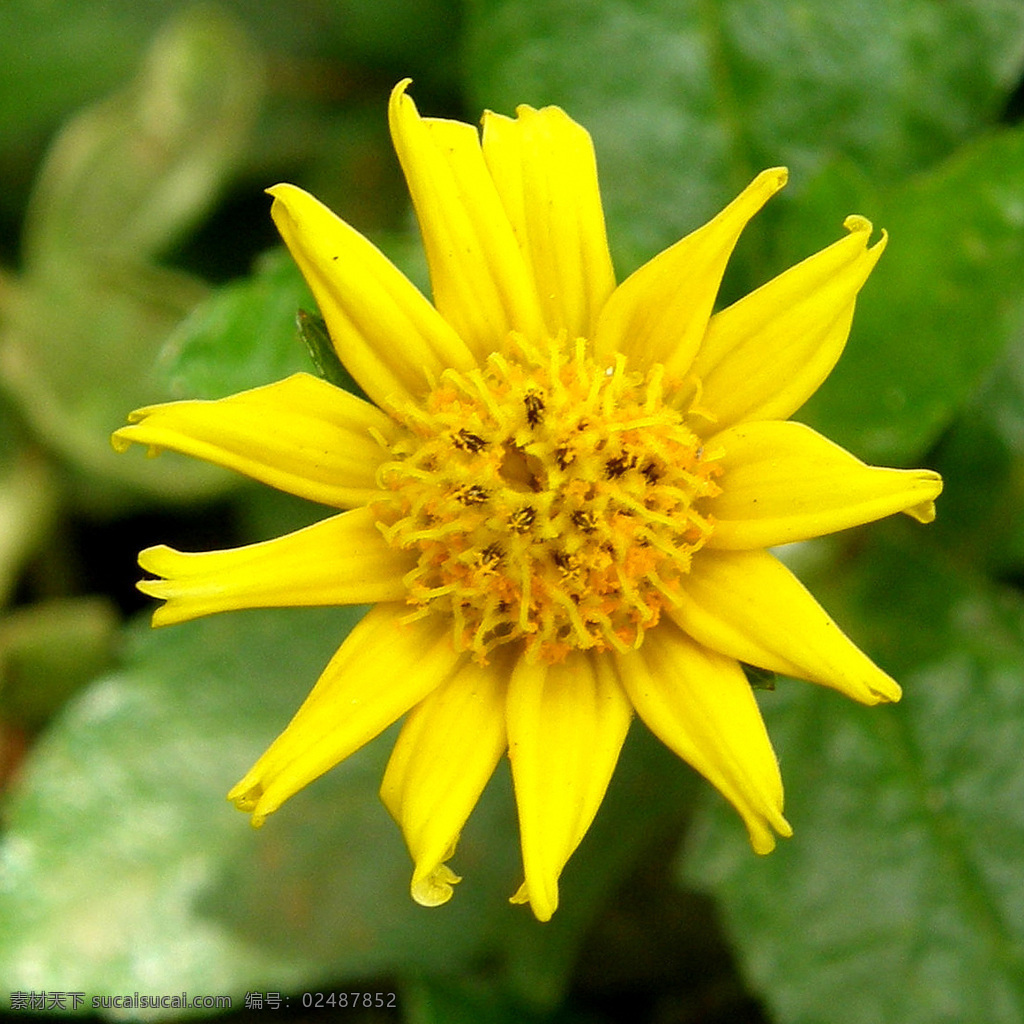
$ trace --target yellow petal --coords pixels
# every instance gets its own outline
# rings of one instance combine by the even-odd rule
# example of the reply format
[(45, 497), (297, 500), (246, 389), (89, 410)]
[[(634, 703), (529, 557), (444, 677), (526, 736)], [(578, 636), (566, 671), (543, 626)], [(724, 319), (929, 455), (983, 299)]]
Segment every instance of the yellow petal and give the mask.
[(714, 414), (719, 430), (742, 420), (787, 419), (815, 392), (831, 371), (844, 348), (851, 325), (856, 297), (885, 247), (886, 235), (871, 249), (866, 248), (872, 225), (862, 217), (850, 216), (844, 224), (851, 234), (795, 266), (712, 317), (707, 334), (693, 362), (692, 373), (702, 384), (700, 406)]
[(361, 506), (380, 494), (375, 483), (377, 467), (391, 456), (369, 432), (374, 429), (386, 438), (395, 437), (397, 425), (376, 407), (311, 375), (299, 373), (284, 380), (215, 401), (182, 401), (141, 408), (129, 414), (130, 425), (115, 431), (111, 441), (120, 452), (134, 442), (150, 446), (151, 450), (167, 448), (229, 468), (290, 493), (336, 507)]
[(788, 175), (785, 168), (774, 168), (760, 173), (746, 189), (715, 218), (645, 264), (624, 281), (610, 298), (599, 318), (594, 348), (598, 358), (611, 358), (617, 352), (625, 353), (632, 366), (646, 367), (653, 363), (663, 363), (669, 375), (681, 380), (688, 372), (705, 332), (727, 262), (744, 226), (772, 195), (784, 186)]
[(382, 604), (373, 608), (351, 632), (289, 724), (227, 797), (240, 809), (251, 813), (253, 826), (258, 826), (288, 798), (367, 743), (453, 674), (460, 659), (450, 643), (450, 625), (440, 616), (430, 616), (409, 624), (400, 621), (409, 611), (404, 605)]
[(479, 134), (473, 126), (450, 120), (421, 118), (412, 99), (405, 92), (410, 80), (404, 80), (393, 91), (388, 113), (392, 139), (409, 187), (423, 238), (436, 307), (481, 360), (501, 345), (510, 329), (518, 330), (533, 338), (543, 337), (543, 320), (530, 272), (483, 156)]
[(869, 467), (807, 426), (791, 421), (766, 421), (736, 425), (707, 440), (707, 447), (725, 453), (717, 463), (724, 472), (717, 480), (723, 492), (707, 506), (716, 523), (708, 544), (709, 548), (748, 549), (769, 547), (820, 536), (903, 511), (926, 523), (935, 517), (934, 500), (942, 490), (942, 479), (936, 472)]
[(506, 747), (505, 710), (506, 680), (510, 666), (504, 653), (499, 651), (487, 667), (466, 660), (459, 671), (420, 702), (408, 715), (387, 765), (380, 792), (383, 802), (401, 828), (415, 865), (411, 886), (412, 897), (422, 905), (437, 906), (451, 898), (452, 884), (460, 879), (444, 863), (453, 855), (458, 836)]
[(137, 587), (146, 594), (167, 601), (153, 613), (153, 625), (160, 626), (181, 622), (212, 613), (243, 608), (357, 604), (402, 600), (407, 592), (401, 578), (415, 563), (408, 553), (396, 551), (387, 546), (369, 510), (358, 508), (273, 540), (228, 550), (199, 553), (181, 553), (163, 545), (141, 551), (138, 562), (145, 571), (165, 578), (141, 581)]
[(783, 564), (766, 551), (715, 551), (704, 549), (694, 559), (689, 576), (685, 577), (678, 603), (668, 614), (690, 635), (704, 646), (753, 665), (829, 686), (866, 705), (900, 699), (900, 687), (849, 640), (804, 587)]
[(508, 697), (508, 742), (520, 824), (525, 883), (512, 901), (529, 902), (537, 919), (547, 922), (558, 906), (558, 880), (564, 866), (590, 826), (610, 781), (631, 717), (631, 709), (606, 659), (574, 651), (560, 664), (531, 663), (521, 658), (511, 676)]
[(754, 851), (765, 854), (775, 847), (775, 832), (787, 837), (793, 832), (783, 815), (783, 790), (778, 765), (753, 693), (738, 663), (693, 641), (671, 622), (665, 621), (649, 634), (640, 650), (615, 655), (617, 670), (623, 686), (639, 716), (666, 745), (708, 779), (735, 807), (746, 824)]
[(274, 198), (271, 213), (280, 233), (315, 296), (340, 359), (370, 397), (381, 406), (421, 396), (427, 388), (429, 373), (436, 378), (446, 366), (467, 370), (476, 363), (468, 348), (413, 284), (378, 250), (375, 246), (308, 193), (292, 185), (281, 184), (267, 190)]
[(519, 106), (516, 119), (487, 112), (483, 119), (483, 154), (530, 270), (548, 329), (554, 336), (564, 329), (570, 337), (592, 337), (596, 317), (616, 285), (608, 246), (592, 141), (588, 133), (559, 108)]

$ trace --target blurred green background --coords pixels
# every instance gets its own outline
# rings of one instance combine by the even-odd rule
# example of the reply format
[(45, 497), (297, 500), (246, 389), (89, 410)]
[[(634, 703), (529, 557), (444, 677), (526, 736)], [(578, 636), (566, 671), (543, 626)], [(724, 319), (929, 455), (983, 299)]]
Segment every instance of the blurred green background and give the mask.
[[(1024, 4), (1014, 0), (223, 0), (217, 5), (154, 0), (3, 0), (0, 9), (0, 766), (4, 782), (0, 847), (0, 1008), (16, 993), (147, 994), (232, 995), (235, 1019), (296, 1019), (693, 1024), (968, 1024), (1024, 1021), (1024, 128)], [(759, 694), (781, 761), (795, 837), (758, 859), (726, 804), (636, 725), (596, 823), (564, 874), (562, 908), (548, 926), (505, 902), (520, 880), (510, 780), (501, 768), (468, 826), (456, 865), (465, 878), (451, 904), (429, 912), (408, 900), (409, 857), (375, 793), (390, 744), (387, 735), (300, 794), (257, 834), (223, 795), (284, 724), (358, 614), (344, 609), (236, 613), (152, 633), (135, 583), (137, 549), (159, 541), (194, 550), (264, 539), (320, 517), (322, 511), (178, 456), (114, 456), (107, 438), (132, 408), (175, 397), (219, 397), (311, 366), (296, 333), (295, 310), (313, 303), (273, 232), (263, 187), (287, 179), (314, 191), (422, 284), (425, 265), (384, 120), (389, 88), (408, 74), (421, 111), (475, 121), (482, 109), (558, 103), (593, 133), (619, 278), (710, 216), (764, 166), (788, 164), (791, 184), (746, 231), (723, 287), (724, 303), (841, 236), (844, 216), (857, 211), (891, 233), (889, 248), (862, 295), (845, 358), (799, 416), (870, 462), (938, 468), (947, 480), (934, 526), (888, 521), (793, 550), (791, 562), (848, 632), (905, 686), (902, 704), (869, 710), (791, 679)], [(304, 1009), (302, 992), (395, 992), (395, 1009)], [(244, 1010), (245, 993), (280, 993), (281, 1009)]]

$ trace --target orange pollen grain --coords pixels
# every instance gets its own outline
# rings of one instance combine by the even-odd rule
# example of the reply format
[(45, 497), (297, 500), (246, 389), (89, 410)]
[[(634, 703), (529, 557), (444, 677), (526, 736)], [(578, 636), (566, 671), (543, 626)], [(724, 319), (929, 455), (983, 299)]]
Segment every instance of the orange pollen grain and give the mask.
[(720, 491), (714, 479), (721, 472), (681, 413), (662, 400), (663, 367), (628, 373), (621, 354), (611, 366), (595, 362), (582, 338), (567, 347), (558, 340), (537, 348), (513, 332), (503, 353), (493, 353), (481, 368), (465, 373), (447, 369), (422, 403), (395, 410), (408, 429), (389, 449), (392, 457), (379, 470), (378, 483), (389, 495), (372, 507), (389, 545), (416, 554), (416, 565), (405, 577), (412, 617), (433, 613), (450, 616), (455, 647), (472, 652), (482, 663), (499, 644), (522, 641), (530, 656), (558, 662), (571, 651), (638, 648), (666, 605), (671, 604), (693, 557), (713, 531), (713, 521), (701, 508)]

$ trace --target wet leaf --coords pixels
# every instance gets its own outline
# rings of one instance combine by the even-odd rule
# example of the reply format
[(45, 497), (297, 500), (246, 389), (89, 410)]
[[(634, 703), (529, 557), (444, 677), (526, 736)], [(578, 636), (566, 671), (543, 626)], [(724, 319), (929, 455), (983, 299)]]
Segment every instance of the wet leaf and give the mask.
[(1010, 0), (889, 3), (885, 0), (838, 4), (825, 0), (711, 0), (699, 4), (647, 0), (626, 4), (610, 0), (484, 0), (469, 6), (469, 74), (474, 108), (487, 106), (511, 115), (517, 103), (561, 104), (594, 135), (617, 263), (623, 273), (707, 219), (762, 168), (785, 163), (792, 169), (792, 194), (838, 153), (856, 162), (874, 178), (889, 182), (938, 160), (997, 116), (1019, 76), (1024, 56), (1024, 8)]
[(767, 858), (754, 858), (744, 848), (739, 829), (719, 802), (709, 808), (687, 866), (687, 879), (716, 894), (750, 982), (767, 1001), (778, 1024), (831, 1019), (840, 1005), (844, 1024), (896, 1020), (910, 1024), (977, 1019), (979, 1006), (990, 1024), (1017, 1022), (1024, 1013), (1024, 891), (1017, 883), (1024, 832), (1024, 766), (1019, 753), (1024, 740), (1024, 605), (1018, 596), (951, 572), (932, 552), (911, 548), (898, 528), (894, 539), (872, 546), (846, 571), (832, 570), (813, 587), (856, 635), (904, 685), (905, 699), (895, 707), (865, 708), (807, 684), (788, 681), (762, 701), (787, 783), (787, 815), (796, 833)]
[[(805, 419), (870, 462), (905, 465), (932, 445), (959, 409), (964, 406), (1010, 343), (1024, 332), (1024, 199), (1020, 184), (1024, 171), (1024, 131), (1016, 129), (991, 134), (928, 172), (884, 192), (873, 192), (842, 169), (820, 178), (790, 225), (801, 238), (821, 237), (824, 224), (841, 210), (866, 214), (890, 234), (890, 244), (859, 299), (850, 342), (834, 373), (796, 418)], [(815, 247), (805, 243), (801, 256)]]

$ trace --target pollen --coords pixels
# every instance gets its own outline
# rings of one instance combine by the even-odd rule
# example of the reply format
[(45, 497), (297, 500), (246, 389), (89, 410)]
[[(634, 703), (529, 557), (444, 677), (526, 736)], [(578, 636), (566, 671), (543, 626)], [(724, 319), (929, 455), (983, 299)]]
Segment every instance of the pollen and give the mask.
[(415, 554), (415, 567), (404, 577), (411, 619), (438, 612), (452, 618), (454, 644), (484, 662), (497, 645), (520, 641), (530, 657), (557, 663), (573, 650), (625, 650), (638, 647), (677, 593), (695, 552), (703, 546), (715, 527), (704, 506), (718, 493), (716, 459), (687, 425), (687, 410), (676, 409), (663, 399), (663, 366), (656, 364), (642, 372), (630, 371), (620, 354), (610, 364), (593, 359), (583, 338), (570, 345), (559, 339), (539, 348), (512, 333), (505, 348), (468, 373), (446, 369), (422, 403), (395, 410), (407, 431), (387, 445), (392, 457), (381, 466), (377, 483), (389, 496), (373, 505), (381, 532), (392, 547)]

